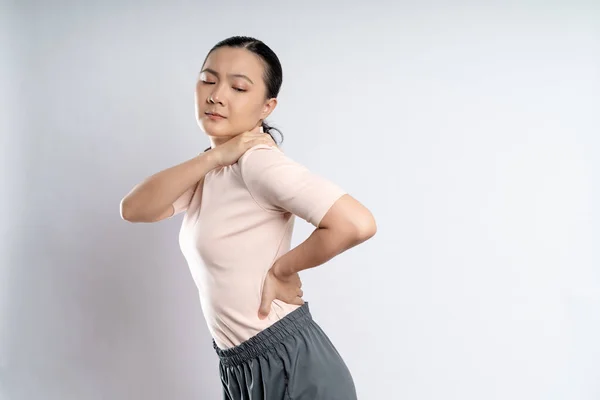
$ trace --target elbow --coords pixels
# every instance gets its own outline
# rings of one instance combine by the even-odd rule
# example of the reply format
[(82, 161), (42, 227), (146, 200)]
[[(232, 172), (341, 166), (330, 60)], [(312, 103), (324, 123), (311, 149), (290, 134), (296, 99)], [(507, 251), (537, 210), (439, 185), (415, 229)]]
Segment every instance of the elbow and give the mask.
[(377, 231), (377, 227), (376, 222), (373, 215), (368, 211), (365, 215), (358, 218), (354, 221), (355, 232), (356, 238), (359, 242), (363, 242), (371, 238), (375, 235)]
[(376, 221), (371, 213), (365, 210), (367, 212), (362, 212), (358, 215), (355, 214), (354, 216), (347, 219), (343, 229), (339, 231), (344, 233), (343, 235), (346, 241), (349, 245), (350, 248), (366, 241), (373, 237), (377, 231)]
[(160, 213), (152, 213), (146, 208), (142, 208), (140, 204), (132, 201), (130, 197), (126, 197), (120, 201), (120, 215), (123, 220), (133, 223), (151, 223), (160, 221), (173, 215), (172, 207), (169, 205), (166, 210)]
[(341, 200), (333, 207), (328, 211), (320, 223), (319, 227), (331, 229), (341, 238), (346, 248), (352, 247), (365, 241), (373, 237), (377, 231), (377, 227), (375, 219), (372, 213), (349, 195)]
[(139, 222), (139, 218), (136, 215), (135, 207), (131, 204), (131, 200), (127, 197), (126, 197), (121, 200), (120, 205), (120, 214), (121, 218), (125, 221), (132, 222)]

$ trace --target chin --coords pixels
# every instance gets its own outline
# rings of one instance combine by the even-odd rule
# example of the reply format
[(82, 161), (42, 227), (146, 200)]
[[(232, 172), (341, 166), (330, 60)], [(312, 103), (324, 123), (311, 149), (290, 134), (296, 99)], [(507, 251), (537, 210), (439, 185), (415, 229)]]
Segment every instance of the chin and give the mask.
[(235, 136), (236, 134), (229, 127), (225, 126), (211, 125), (209, 121), (209, 123), (204, 123), (202, 120), (199, 124), (200, 129), (207, 135), (213, 137), (219, 137), (223, 138)]
[(219, 136), (223, 135), (224, 132), (228, 130), (225, 126), (220, 126), (217, 124), (212, 123), (212, 121), (203, 118), (197, 121), (198, 125), (203, 132), (212, 136)]
[(199, 119), (197, 114), (196, 119), (197, 123), (201, 130), (211, 137), (234, 137), (246, 131), (251, 124), (247, 124), (245, 120), (241, 121), (237, 119), (228, 118), (224, 120), (215, 121), (210, 119), (203, 114)]

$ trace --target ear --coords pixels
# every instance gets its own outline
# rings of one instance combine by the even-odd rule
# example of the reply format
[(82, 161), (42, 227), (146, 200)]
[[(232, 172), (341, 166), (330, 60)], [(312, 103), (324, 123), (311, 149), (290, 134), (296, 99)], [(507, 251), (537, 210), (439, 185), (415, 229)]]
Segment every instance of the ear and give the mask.
[(261, 119), (266, 119), (273, 111), (276, 107), (278, 102), (276, 98), (270, 98), (265, 104), (263, 108), (263, 110), (261, 114)]

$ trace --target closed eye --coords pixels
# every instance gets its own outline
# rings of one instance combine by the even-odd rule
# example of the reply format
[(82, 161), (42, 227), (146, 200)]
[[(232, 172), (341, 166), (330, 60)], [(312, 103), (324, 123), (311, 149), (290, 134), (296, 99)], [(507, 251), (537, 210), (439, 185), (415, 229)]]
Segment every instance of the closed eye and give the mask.
[[(234, 90), (240, 92), (246, 92), (247, 90), (242, 89), (234, 87), (233, 88)], [(202, 81), (203, 84), (213, 85), (216, 83), (214, 82)]]

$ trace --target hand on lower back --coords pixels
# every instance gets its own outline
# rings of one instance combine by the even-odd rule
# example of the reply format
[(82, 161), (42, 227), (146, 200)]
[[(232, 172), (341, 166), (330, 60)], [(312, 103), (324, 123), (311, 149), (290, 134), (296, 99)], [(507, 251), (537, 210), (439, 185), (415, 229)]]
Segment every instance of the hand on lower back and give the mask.
[(304, 304), (303, 298), (302, 283), (298, 274), (298, 272), (288, 276), (279, 276), (275, 273), (275, 269), (272, 267), (268, 272), (264, 281), (261, 302), (258, 315), (260, 319), (265, 319), (270, 313), (272, 301), (277, 299), (289, 304), (302, 305)]

